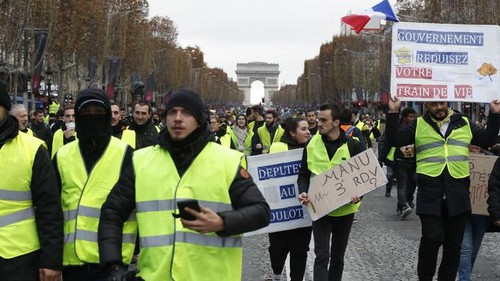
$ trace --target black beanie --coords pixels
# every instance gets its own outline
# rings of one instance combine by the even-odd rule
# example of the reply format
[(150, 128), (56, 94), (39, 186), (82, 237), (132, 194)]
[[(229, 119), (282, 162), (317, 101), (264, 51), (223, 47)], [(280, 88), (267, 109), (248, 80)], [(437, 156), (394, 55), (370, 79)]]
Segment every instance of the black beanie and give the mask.
[(0, 106), (2, 106), (8, 111), (10, 111), (11, 107), (11, 102), (10, 97), (7, 90), (7, 84), (3, 83), (5, 82), (0, 81)]
[(174, 107), (181, 107), (190, 111), (191, 113), (199, 123), (201, 127), (205, 126), (207, 123), (205, 118), (203, 114), (204, 107), (203, 106), (203, 102), (197, 93), (193, 91), (184, 89), (180, 89), (173, 93), (171, 97), (168, 98), (165, 108), (166, 112)]

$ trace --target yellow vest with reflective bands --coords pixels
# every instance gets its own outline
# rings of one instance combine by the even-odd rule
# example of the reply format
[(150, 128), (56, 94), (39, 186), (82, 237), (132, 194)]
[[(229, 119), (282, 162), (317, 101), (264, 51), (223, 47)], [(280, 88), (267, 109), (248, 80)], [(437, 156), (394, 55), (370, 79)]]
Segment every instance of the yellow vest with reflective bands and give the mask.
[(35, 219), (31, 193), (31, 189), (32, 169), (36, 153), (42, 144), (41, 140), (20, 132), (15, 138), (6, 142), (0, 149), (0, 169), (5, 176), (0, 178), (0, 258), (9, 259), (33, 252), (40, 248)]
[(415, 138), (417, 173), (433, 177), (439, 176), (447, 166), (449, 172), (452, 177), (457, 179), (466, 177), (470, 175), (469, 166), (469, 151), (468, 147), (472, 139), (472, 133), (468, 119), (462, 116), (467, 125), (452, 130), (451, 134), (445, 139), (440, 133), (436, 132), (434, 128), (421, 117), (417, 119)]
[[(306, 147), (307, 151), (307, 158), (308, 168), (314, 176), (322, 173), (337, 165), (338, 165), (342, 162), (351, 158), (347, 142), (340, 146), (335, 153), (331, 160), (329, 159), (325, 144), (322, 139), (321, 135), (315, 135)], [(357, 212), (361, 203), (360, 201), (359, 203), (353, 204), (349, 203), (329, 213), (328, 215), (336, 217), (343, 216)]]
[(60, 107), (59, 103), (55, 101), (52, 101), (50, 105), (49, 106), (49, 114), (53, 114), (56, 115)]
[(266, 126), (265, 123), (264, 125), (258, 128), (257, 130), (263, 149), (268, 150), (272, 143), (273, 143), (280, 140), (284, 132), (284, 130), (279, 124), (277, 127), (274, 136), (273, 140), (271, 142), (271, 137), (270, 132)]
[[(97, 237), (97, 233), (101, 208), (111, 190), (118, 180), (121, 172), (122, 163), (127, 149), (127, 145), (113, 136), (104, 153), (94, 165), (91, 171), (87, 174), (85, 163), (81, 155), (77, 140), (60, 148), (56, 157), (62, 185), (62, 207), (64, 215), (64, 232), (63, 265), (81, 265), (85, 263), (99, 264), (99, 253)], [(133, 214), (124, 225), (122, 247), (122, 260), (126, 265), (131, 261), (135, 245), (137, 225)]]
[(209, 142), (194, 160), (181, 178), (178, 173), (175, 165), (168, 151), (157, 145), (136, 151), (133, 159), (136, 178), (135, 186), (136, 190), (136, 207), (140, 236), (141, 256), (138, 262), (139, 276), (146, 280), (241, 280), (242, 266), (242, 243), (240, 235), (227, 237), (221, 237), (214, 233), (202, 234), (183, 227), (179, 219), (174, 219), (172, 213), (178, 213), (177, 202), (188, 199), (197, 199), (201, 207), (207, 207), (217, 212), (232, 210), (229, 188), (234, 179), (243, 156), (240, 152), (226, 148), (214, 142)]

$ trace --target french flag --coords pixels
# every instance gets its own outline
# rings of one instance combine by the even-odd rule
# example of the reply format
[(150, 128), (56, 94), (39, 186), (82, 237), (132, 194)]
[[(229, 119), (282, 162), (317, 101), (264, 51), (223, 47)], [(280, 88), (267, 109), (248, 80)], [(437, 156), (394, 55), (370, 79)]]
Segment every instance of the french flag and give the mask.
[(371, 19), (386, 20), (397, 22), (399, 22), (399, 20), (391, 6), (388, 0), (383, 0), (383, 1), (374, 6), (370, 9), (366, 10), (362, 13), (352, 14), (342, 17), (342, 21), (347, 24), (351, 26), (355, 31), (357, 33), (361, 32), (365, 26)]

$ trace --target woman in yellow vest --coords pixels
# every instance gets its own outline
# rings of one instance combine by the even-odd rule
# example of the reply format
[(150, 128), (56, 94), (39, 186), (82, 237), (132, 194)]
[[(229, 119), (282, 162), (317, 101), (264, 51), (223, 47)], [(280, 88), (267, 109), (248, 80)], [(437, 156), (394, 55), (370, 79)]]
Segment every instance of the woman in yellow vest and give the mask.
[[(125, 143), (112, 136), (111, 121), (111, 108), (109, 100), (104, 92), (98, 89), (86, 89), (79, 93), (75, 106), (75, 113), (76, 128), (79, 138), (59, 149), (54, 160), (54, 164), (57, 169), (61, 193), (62, 208), (64, 217), (63, 280), (68, 281), (92, 281), (105, 277), (99, 265), (98, 228), (101, 207), (122, 172), (122, 168), (131, 164), (133, 149)], [(137, 224), (132, 215), (124, 225), (121, 239), (122, 245), (121, 250), (122, 264), (130, 264), (135, 246)]]
[(251, 151), (251, 143), (253, 132), (248, 126), (247, 121), (245, 114), (241, 113), (236, 116), (236, 121), (232, 128), (233, 128), (229, 133), (231, 136), (232, 140), (235, 145), (237, 150), (245, 154), (246, 155), (250, 155)]
[[(290, 254), (290, 277), (292, 281), (296, 281), (303, 280), (307, 259), (307, 254), (311, 237), (312, 227), (303, 227), (294, 229), (269, 233), (269, 239), (270, 245), (269, 250), (272, 270), (274, 275), (272, 280), (280, 280), (287, 255)], [(308, 129), (308, 123), (303, 117), (296, 117), (294, 118), (288, 118), (285, 123), (284, 133), (279, 142), (274, 142), (270, 148), (270, 153), (281, 152), (304, 147), (310, 138), (310, 133)]]

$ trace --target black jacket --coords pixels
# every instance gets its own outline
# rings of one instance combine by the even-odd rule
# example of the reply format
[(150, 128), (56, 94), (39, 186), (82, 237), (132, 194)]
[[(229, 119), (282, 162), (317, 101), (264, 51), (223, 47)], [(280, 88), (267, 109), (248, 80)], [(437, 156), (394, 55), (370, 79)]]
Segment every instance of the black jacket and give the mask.
[[(121, 248), (122, 225), (135, 208), (135, 175), (133, 164), (127, 166), (125, 172), (111, 192), (102, 208), (98, 233), (101, 264), (121, 264), (121, 259), (120, 247)], [(218, 213), (224, 221), (225, 229), (217, 234), (221, 236), (228, 236), (258, 229), (267, 226), (270, 221), (270, 208), (251, 177), (246, 177), (247, 173), (241, 166), (229, 188), (230, 199), (234, 210)], [(187, 170), (193, 161), (209, 141), (213, 141), (213, 136), (207, 131), (203, 131), (193, 140), (180, 147), (172, 143), (166, 130), (160, 134), (160, 148), (169, 150), (176, 165), (177, 171), (181, 176)]]
[[(48, 268), (58, 270), (62, 270), (63, 234), (63, 215), (61, 207), (60, 195), (57, 190), (55, 173), (47, 150), (41, 145), (37, 150), (32, 168), (31, 188), (32, 200), (35, 212), (35, 219), (40, 245), (40, 252), (38, 266), (40, 268)], [(0, 132), (13, 132), (4, 138), (0, 137), (0, 150), (3, 144), (18, 136), (18, 121), (12, 117), (0, 125)], [(4, 126), (15, 127), (15, 132)], [(0, 185), (2, 184), (1, 177), (0, 178)], [(0, 243), (6, 243), (5, 240)]]
[(154, 123), (150, 118), (147, 123), (143, 125), (138, 125), (134, 120), (128, 128), (130, 130), (134, 130), (136, 134), (136, 141), (135, 150), (146, 147), (151, 146), (158, 144), (158, 132), (157, 128)]
[[(471, 207), (469, 193), (470, 177), (458, 179), (452, 178), (446, 168), (439, 177), (432, 177), (421, 174), (417, 174), (417, 183), (418, 187), (417, 200), (417, 215), (433, 215), (438, 216), (442, 215), (442, 203), (446, 202), (447, 211), (449, 216), (456, 216), (461, 214), (471, 212)], [(415, 143), (416, 120), (404, 127), (399, 128), (398, 113), (388, 113), (386, 129), (387, 140), (390, 146), (399, 147)], [(499, 115), (490, 113), (486, 130), (482, 129), (475, 125), (469, 120), (473, 137), (470, 143), (486, 149), (494, 143), (500, 126), (500, 120)], [(451, 118), (445, 137), (449, 136), (453, 130), (467, 125), (460, 112), (454, 112)], [(421, 117), (433, 127), (436, 132), (441, 135), (439, 128), (431, 119), (428, 112)]]

